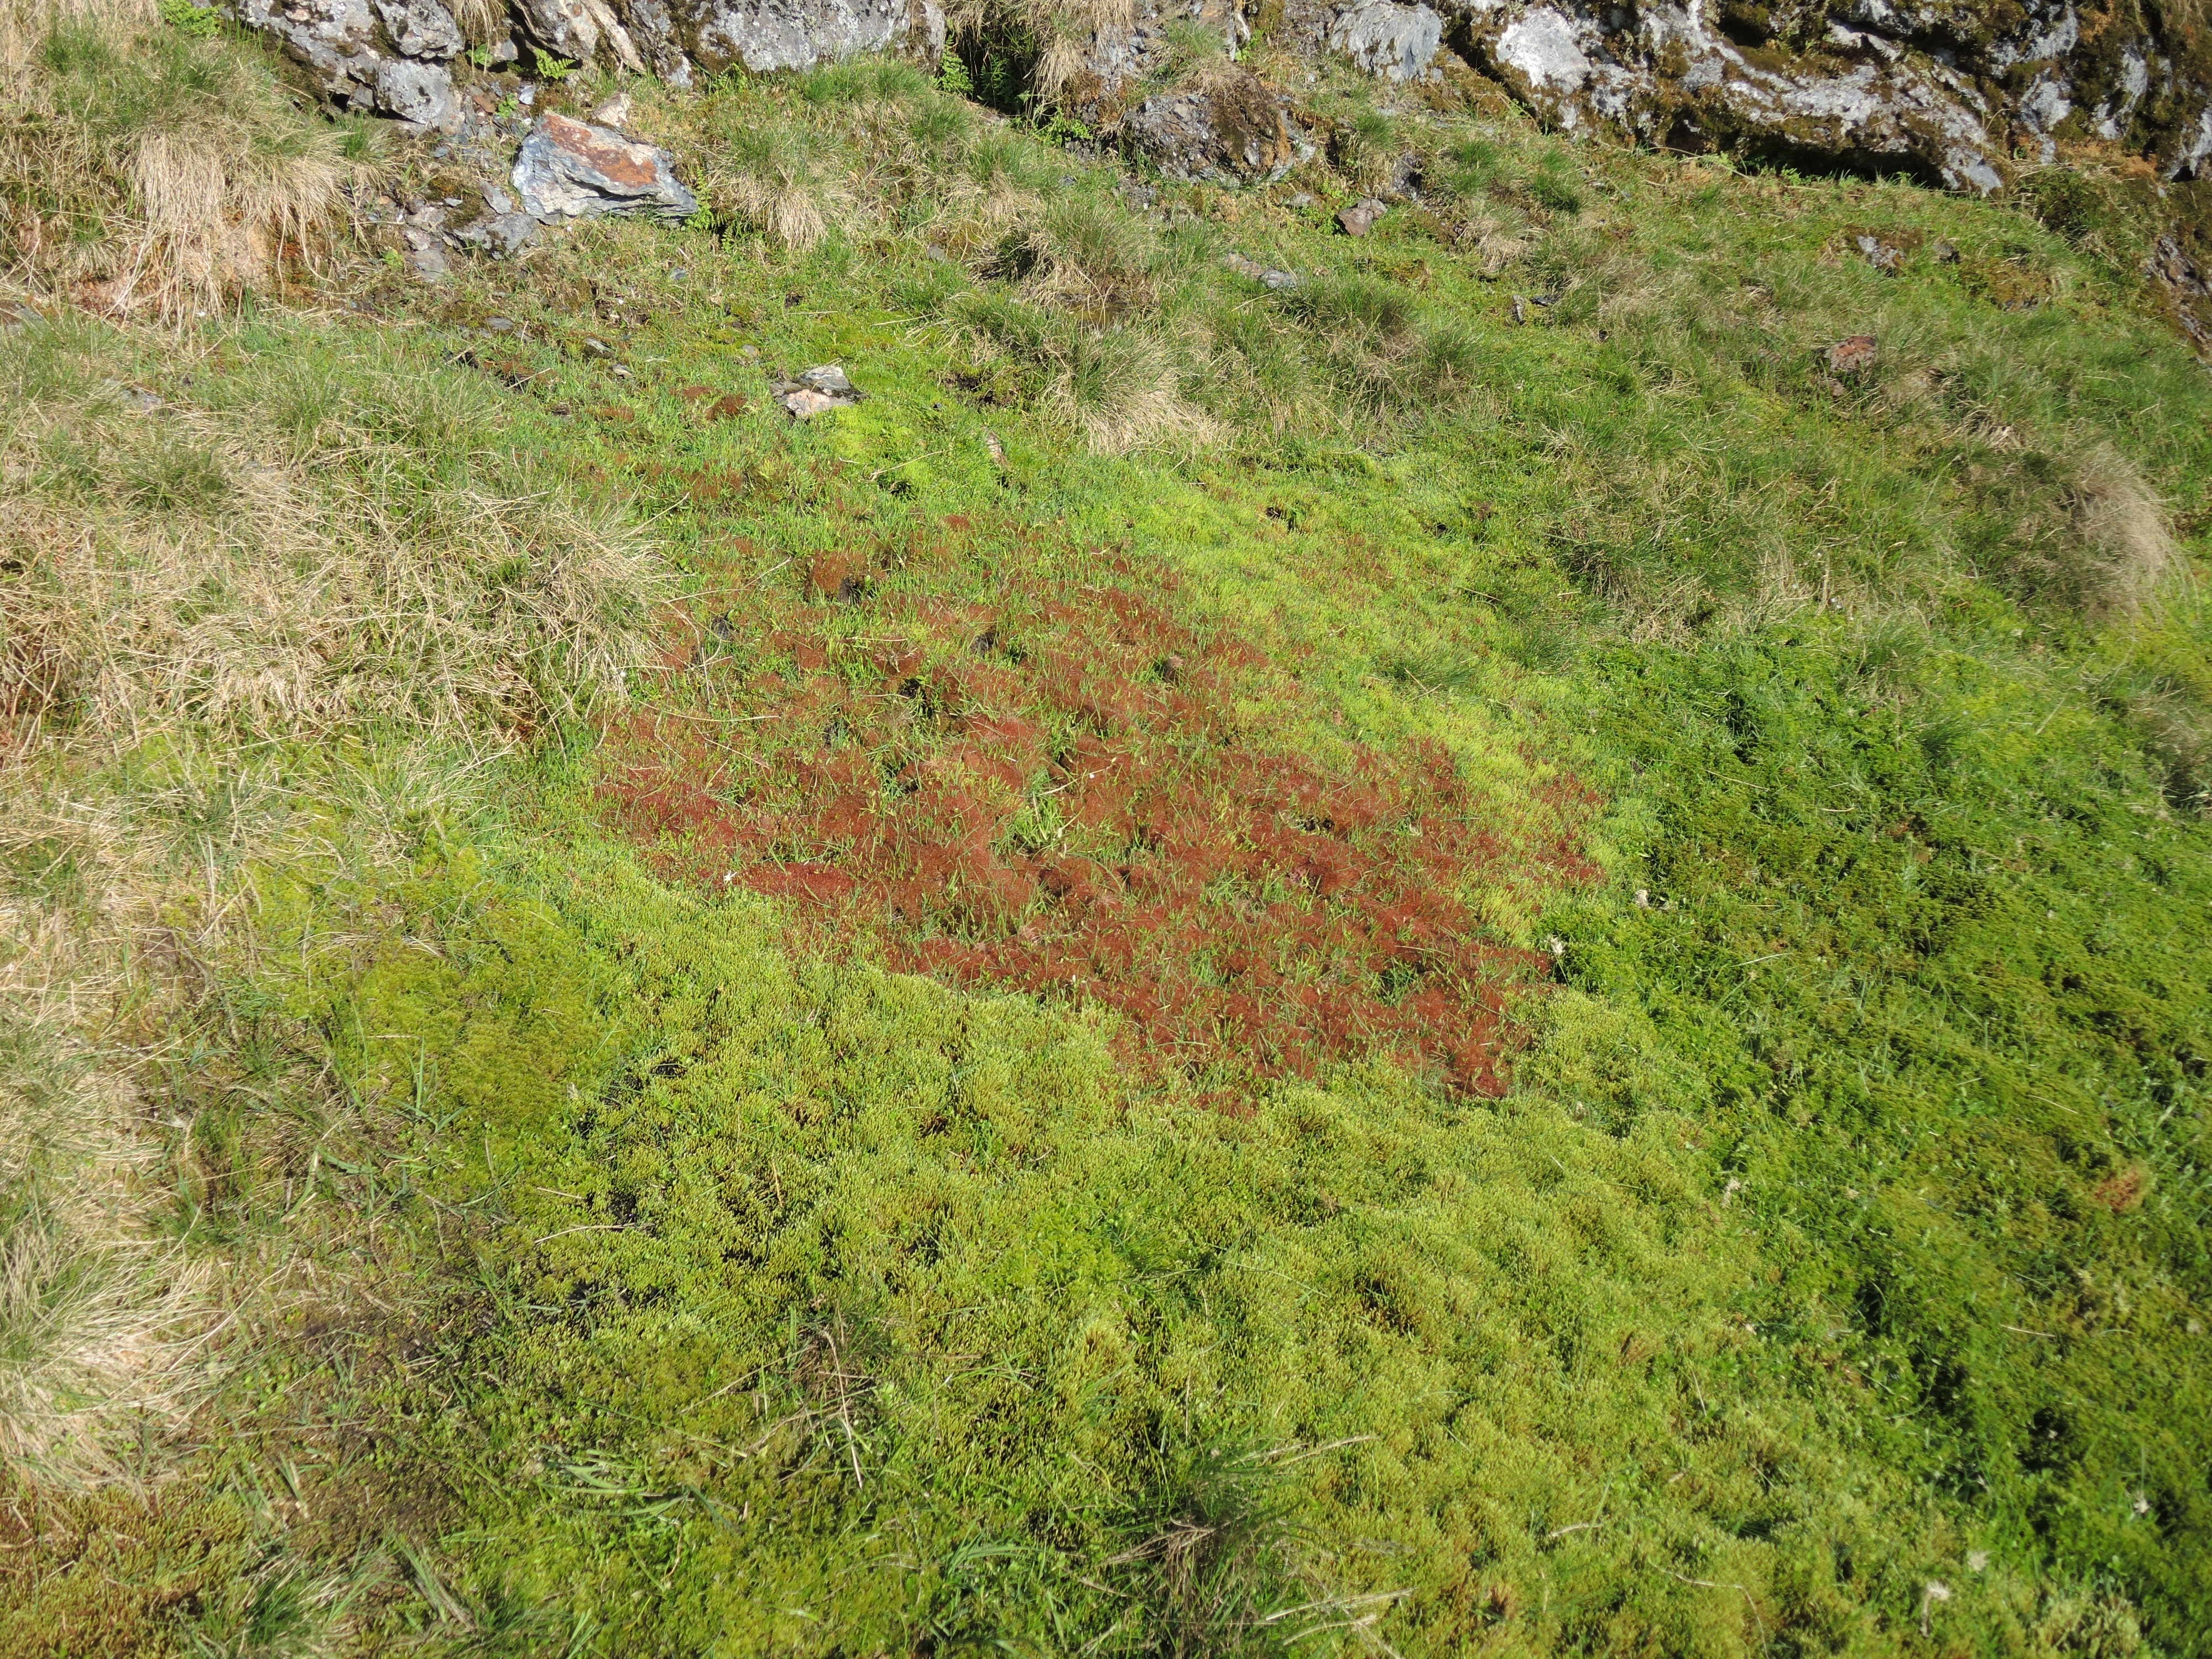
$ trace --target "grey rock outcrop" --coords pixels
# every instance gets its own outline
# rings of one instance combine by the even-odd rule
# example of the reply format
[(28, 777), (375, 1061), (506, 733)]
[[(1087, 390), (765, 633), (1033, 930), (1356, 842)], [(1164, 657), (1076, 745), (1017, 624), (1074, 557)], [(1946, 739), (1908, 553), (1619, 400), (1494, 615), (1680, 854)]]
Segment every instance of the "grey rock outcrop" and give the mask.
[[(2166, 10), (2127, 0), (2093, 16), (2070, 0), (1660, 0), (1628, 8), (1607, 0), (1288, 0), (1285, 37), (1310, 51), (1337, 51), (1373, 72), (1399, 78), (1435, 74), (1455, 55), (1504, 83), (1519, 101), (1566, 131), (1606, 126), (1648, 142), (1687, 150), (1728, 149), (1815, 167), (1911, 173), (1954, 187), (1985, 191), (1997, 187), (2012, 156), (2048, 163), (2067, 139), (2100, 139), (2152, 157), (2167, 178), (2191, 176), (2212, 161), (2212, 38), (2167, 22)], [(1429, 37), (1423, 11), (1435, 14), (1442, 46), (1422, 59)]]
[(313, 73), (325, 95), (339, 104), (363, 110), (377, 108), (375, 88), (386, 45), (378, 21), (366, 0), (240, 0), (235, 14), (240, 22), (274, 37), (285, 54)]
[(692, 64), (714, 73), (740, 68), (755, 73), (801, 69), (871, 52), (902, 52), (933, 65), (945, 50), (945, 16), (935, 0), (629, 0), (626, 11), (637, 43), (664, 75), (688, 81)]
[(528, 38), (545, 51), (577, 63), (590, 62), (603, 56), (621, 67), (641, 73), (644, 64), (629, 33), (605, 0), (514, 0)]
[[(1285, 0), (1274, 40), (1295, 52), (1333, 54), (1393, 82), (1431, 78), (1470, 64), (1560, 130), (1603, 127), (1677, 150), (1729, 149), (1814, 167), (1905, 173), (1964, 190), (1996, 189), (2015, 158), (2048, 163), (2069, 140), (2100, 140), (2150, 158), (2166, 179), (2191, 178), (2212, 165), (2212, 35), (2152, 0), (2116, 0), (2093, 15), (2074, 0)], [(1059, 105), (1177, 178), (1234, 185), (1275, 180), (1310, 149), (1284, 94), (1233, 64), (1249, 38), (1249, 0), (1129, 0), (1127, 9), (1053, 46), (1048, 94)], [(510, 11), (524, 40), (552, 55), (690, 82), (695, 71), (795, 70), (865, 52), (899, 52), (933, 64), (945, 48), (946, 19), (939, 0), (511, 0)], [(443, 68), (465, 45), (447, 0), (226, 0), (240, 21), (274, 36), (334, 101), (447, 132), (470, 118)], [(1194, 32), (1218, 37), (1223, 58), (1195, 73), (1182, 70)], [(511, 60), (514, 46), (491, 43), (492, 61)]]
[(624, 214), (644, 215), (679, 221), (698, 211), (697, 198), (675, 178), (667, 152), (629, 139), (615, 131), (554, 114), (541, 118), (524, 140), (514, 167), (513, 181), (525, 211), (539, 221)]

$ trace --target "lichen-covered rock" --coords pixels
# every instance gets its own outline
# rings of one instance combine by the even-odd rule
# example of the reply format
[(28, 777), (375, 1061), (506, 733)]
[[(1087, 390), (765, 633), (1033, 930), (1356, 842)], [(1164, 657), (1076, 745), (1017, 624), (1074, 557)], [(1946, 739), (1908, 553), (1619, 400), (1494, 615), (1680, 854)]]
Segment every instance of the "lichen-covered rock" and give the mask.
[[(2212, 33), (2150, 0), (2112, 0), (2093, 14), (2070, 0), (1283, 0), (1273, 40), (1295, 52), (1334, 53), (1395, 81), (1432, 76), (1456, 57), (1492, 76), (1548, 122), (1568, 131), (1599, 125), (1685, 151), (1725, 149), (1802, 165), (1907, 173), (1955, 187), (1987, 191), (2002, 185), (2009, 157), (2052, 161), (2064, 142), (2095, 138), (2152, 158), (2166, 178), (2193, 178), (2212, 166)], [(1283, 94), (1231, 64), (1250, 35), (1245, 0), (1127, 0), (1126, 8), (1085, 8), (1092, 21), (1042, 54), (1039, 87), (1060, 106), (1182, 179), (1243, 185), (1279, 178), (1303, 151)], [(510, 0), (525, 39), (551, 54), (691, 82), (695, 69), (766, 72), (890, 49), (934, 64), (945, 46), (945, 15), (937, 0)], [(465, 117), (435, 67), (465, 45), (447, 0), (226, 0), (243, 23), (273, 35), (337, 102), (447, 131)], [(1218, 34), (1227, 62), (1172, 81), (1195, 31)]]
[(1570, 3), (1516, 4), (1492, 3), (1462, 10), (1468, 52), (1528, 105), (1566, 130), (1601, 122), (1678, 149), (1740, 149), (1875, 171), (1911, 171), (1956, 187), (1991, 190), (2002, 181), (1992, 159), (2003, 147), (1989, 128), (1990, 101), (1940, 64), (1907, 62), (1905, 54), (1830, 49), (1792, 59), (1778, 52), (1748, 51), (1707, 25), (1703, 5), (1644, 7), (1621, 27), (1624, 13)]
[(1373, 0), (1346, 9), (1332, 23), (1328, 37), (1329, 46), (1371, 73), (1400, 81), (1413, 79), (1428, 70), (1443, 43), (1443, 26), (1440, 15), (1428, 4), (1400, 4), (1392, 0)]
[(1112, 21), (1112, 9), (1105, 9), (1109, 20), (1093, 27), (1085, 45), (1079, 32), (1073, 40), (1082, 46), (1079, 62), (1052, 90), (1092, 125), (1113, 125), (1127, 106), (1142, 100), (1132, 94), (1155, 79), (1178, 51), (1176, 36), (1185, 43), (1210, 35), (1219, 40), (1224, 55), (1233, 57), (1250, 39), (1250, 28), (1239, 0), (1134, 0), (1119, 21)]
[(540, 221), (623, 214), (647, 215), (680, 222), (698, 210), (696, 197), (676, 179), (666, 151), (628, 139), (611, 131), (553, 114), (542, 118), (525, 138), (513, 168), (513, 181), (526, 211)]
[(1303, 144), (1282, 93), (1247, 71), (1224, 68), (1194, 87), (1151, 98), (1122, 118), (1120, 130), (1123, 141), (1170, 177), (1231, 185), (1271, 182), (1284, 176), (1300, 157)]
[(377, 108), (376, 87), (379, 69), (385, 60), (383, 35), (367, 0), (239, 0), (234, 15), (241, 23), (273, 37), (286, 55), (312, 72), (325, 95), (340, 105), (363, 110)]

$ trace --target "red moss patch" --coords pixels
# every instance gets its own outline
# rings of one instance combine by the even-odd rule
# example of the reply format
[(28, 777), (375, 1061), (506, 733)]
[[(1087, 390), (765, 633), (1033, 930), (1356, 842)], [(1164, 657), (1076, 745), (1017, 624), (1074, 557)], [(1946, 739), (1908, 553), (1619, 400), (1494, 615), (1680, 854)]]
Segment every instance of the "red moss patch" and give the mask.
[(1507, 999), (1548, 975), (1550, 958), (1490, 939), (1461, 896), (1486, 878), (1565, 883), (1589, 874), (1575, 838), (1589, 798), (1571, 781), (1541, 793), (1522, 822), (1500, 822), (1432, 747), (1387, 756), (1347, 743), (1333, 760), (1291, 751), (1310, 711), (1294, 682), (1245, 643), (1185, 621), (1158, 572), (1011, 535), (983, 557), (965, 520), (928, 536), (817, 556), (692, 623), (675, 646), (663, 700), (611, 732), (605, 808), (672, 872), (793, 900), (828, 933), (877, 937), (890, 963), (967, 982), (1094, 1000), (1120, 1011), (1131, 1058), (1218, 1089), (1387, 1052), (1468, 1093), (1497, 1094), (1514, 1040)]

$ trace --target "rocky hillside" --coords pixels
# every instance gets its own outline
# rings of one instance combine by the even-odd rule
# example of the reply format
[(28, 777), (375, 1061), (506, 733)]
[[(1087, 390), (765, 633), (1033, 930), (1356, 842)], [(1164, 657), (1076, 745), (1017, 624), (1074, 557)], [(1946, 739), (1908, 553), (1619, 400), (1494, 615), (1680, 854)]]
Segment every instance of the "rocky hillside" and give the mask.
[[(863, 52), (898, 51), (933, 67), (951, 43), (1004, 98), (1034, 97), (1155, 156), (1170, 172), (1278, 177), (1312, 139), (1295, 103), (1299, 64), (1334, 54), (1389, 81), (1432, 86), (1472, 67), (1560, 131), (1609, 130), (1672, 150), (1730, 150), (1807, 168), (1903, 173), (1956, 188), (1990, 191), (2019, 164), (2051, 163), (2075, 144), (2109, 144), (2172, 180), (2192, 179), (2212, 156), (2212, 41), (2192, 11), (2124, 0), (2091, 8), (2069, 0), (1941, 0), (1898, 6), (1883, 0), (1733, 1), (1637, 6), (1522, 0), (1352, 0), (1091, 1), (1067, 6), (988, 0), (944, 10), (932, 0), (514, 0), (510, 9), (481, 0), (450, 10), (441, 0), (236, 0), (240, 17), (279, 38), (334, 99), (449, 131), (465, 113), (452, 69), (466, 54), (483, 67), (533, 61), (533, 53), (656, 75), (681, 88), (700, 74), (803, 69)], [(1227, 68), (1249, 55), (1260, 72)]]

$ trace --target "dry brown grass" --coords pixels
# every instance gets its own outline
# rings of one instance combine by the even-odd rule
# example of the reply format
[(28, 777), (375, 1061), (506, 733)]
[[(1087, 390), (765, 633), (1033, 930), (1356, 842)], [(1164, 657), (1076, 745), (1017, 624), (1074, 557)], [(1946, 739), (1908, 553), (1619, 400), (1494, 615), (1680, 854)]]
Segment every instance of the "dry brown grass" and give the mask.
[(0, 0), (0, 194), (12, 222), (11, 275), (33, 289), (122, 316), (147, 311), (171, 319), (214, 311), (272, 283), (287, 261), (317, 262), (344, 225), (343, 185), (362, 165), (347, 155), (348, 135), (297, 111), (258, 54), (224, 39), (196, 39), (163, 26), (146, 0)]
[(805, 131), (756, 126), (726, 135), (725, 145), (708, 165), (702, 194), (718, 216), (738, 222), (789, 250), (803, 252), (813, 247), (846, 216), (849, 204), (846, 191), (824, 182)]
[[(151, 1145), (131, 1131), (138, 1106), (127, 1075), (70, 1039), (50, 1000), (82, 995), (88, 988), (45, 977), (83, 954), (81, 944), (21, 903), (0, 903), (0, 921), (22, 928), (21, 950), (0, 968), (0, 1188), (9, 1195), (0, 1211), (0, 1464), (26, 1469), (50, 1482), (80, 1484), (120, 1478), (131, 1472), (119, 1452), (125, 1427), (165, 1435), (197, 1399), (200, 1380), (186, 1365), (208, 1330), (207, 1270), (146, 1236)], [(11, 812), (7, 851), (20, 851), (29, 821)]]
[[(280, 441), (206, 412), (162, 407), (135, 414), (111, 403), (104, 413), (33, 404), (0, 442), (0, 532), (19, 567), (0, 592), (0, 709), (23, 744), (50, 730), (127, 742), (185, 720), (247, 737), (297, 734), (368, 720), (402, 721), (418, 730), (526, 730), (621, 687), (624, 664), (638, 655), (649, 555), (610, 523), (544, 498), (465, 488), (425, 491), (409, 457), (362, 439), (311, 467), (286, 455)], [(96, 447), (104, 463), (93, 477), (52, 460)]]
[(945, 9), (949, 32), (956, 35), (994, 35), (1033, 40), (1037, 51), (1033, 88), (1043, 106), (1053, 106), (1090, 60), (1098, 42), (1133, 27), (1139, 9), (1134, 0), (957, 0)]

